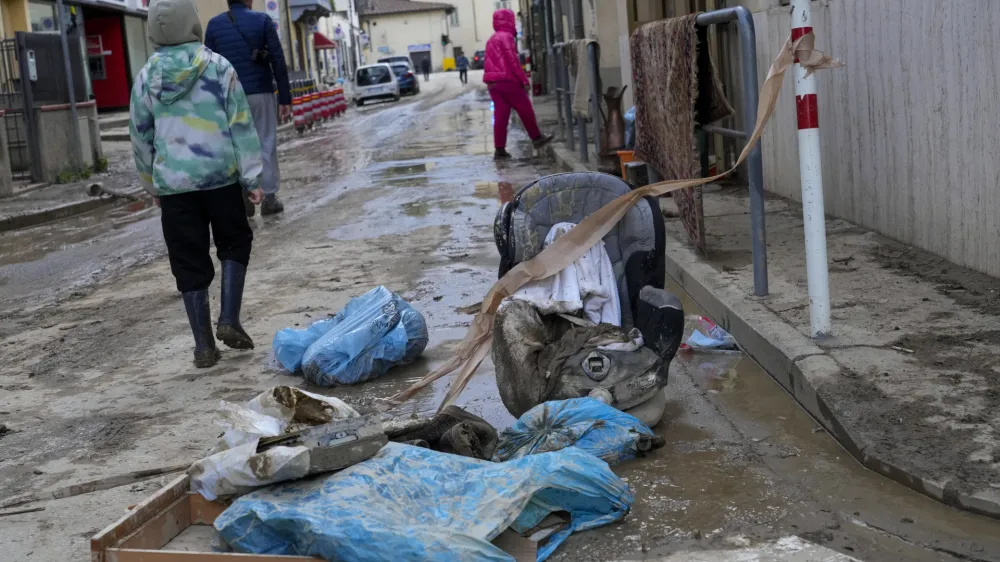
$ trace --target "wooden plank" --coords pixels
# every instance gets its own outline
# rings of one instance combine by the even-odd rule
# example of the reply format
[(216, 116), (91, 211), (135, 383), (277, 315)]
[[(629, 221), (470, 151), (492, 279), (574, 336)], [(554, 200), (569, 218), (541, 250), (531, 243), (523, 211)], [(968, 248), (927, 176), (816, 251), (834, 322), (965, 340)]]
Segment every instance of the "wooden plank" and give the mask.
[(317, 558), (292, 556), (261, 555), (249, 554), (202, 552), (167, 551), (153, 550), (113, 549), (108, 549), (107, 562), (316, 562)]
[(139, 528), (115, 546), (124, 549), (160, 549), (191, 524), (190, 495), (185, 495), (147, 521)]
[(105, 550), (115, 545), (165, 508), (187, 494), (189, 489), (189, 477), (185, 474), (172, 481), (142, 502), (118, 520), (107, 527), (91, 539), (91, 554), (92, 562), (107, 562), (105, 555)]
[(228, 506), (220, 502), (207, 500), (197, 492), (189, 492), (190, 517), (191, 525), (213, 525), (215, 520)]

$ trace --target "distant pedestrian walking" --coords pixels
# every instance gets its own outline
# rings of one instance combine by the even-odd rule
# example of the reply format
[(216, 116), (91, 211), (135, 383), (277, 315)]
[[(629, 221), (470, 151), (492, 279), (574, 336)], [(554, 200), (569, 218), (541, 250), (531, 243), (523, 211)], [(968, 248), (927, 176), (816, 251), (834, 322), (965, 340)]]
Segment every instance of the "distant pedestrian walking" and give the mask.
[[(277, 197), (280, 181), (276, 133), (279, 118), (284, 121), (291, 117), (291, 98), (289, 78), (281, 44), (272, 19), (266, 14), (251, 10), (251, 0), (228, 0), (228, 11), (212, 18), (208, 23), (205, 34), (205, 45), (228, 60), (235, 68), (250, 105), (250, 109), (263, 151), (264, 171), (261, 186), (266, 196), (261, 206), (261, 215), (280, 213), (285, 208)], [(248, 204), (246, 210), (249, 217), (254, 215), (254, 207)]]
[(493, 27), (495, 32), (487, 42), (484, 80), (487, 84), (495, 108), (494, 127), (495, 159), (511, 158), (505, 148), (511, 108), (516, 111), (536, 148), (540, 148), (552, 140), (553, 135), (543, 135), (539, 129), (528, 92), (530, 87), (528, 79), (521, 65), (516, 46), (516, 25), (514, 12), (509, 9), (500, 9), (493, 13)]
[(431, 62), (429, 58), (424, 58), (421, 62), (421, 69), (425, 79), (425, 82), (429, 81), (429, 77), (431, 69)]
[(463, 53), (456, 58), (456, 67), (459, 73), (460, 81), (464, 84), (468, 84), (468, 71), (470, 64), (468, 59)]
[[(225, 58), (202, 45), (202, 28), (194, 0), (154, 0), (148, 11), (149, 39), (157, 48), (135, 80), (130, 99), (130, 134), (135, 162), (141, 183), (162, 210), (161, 223), (171, 268), (186, 309), (195, 344), (194, 365), (200, 368), (215, 366), (220, 357), (215, 338), (236, 349), (253, 349), (253, 341), (241, 326), (239, 318), (246, 271), (250, 258), (253, 236), (243, 205), (243, 192), (255, 205), (265, 198), (260, 186), (262, 171), (261, 146), (245, 94), (233, 66)], [(208, 290), (215, 273), (209, 245), (213, 238), (222, 267), (221, 311), (214, 336), (212, 331)]]

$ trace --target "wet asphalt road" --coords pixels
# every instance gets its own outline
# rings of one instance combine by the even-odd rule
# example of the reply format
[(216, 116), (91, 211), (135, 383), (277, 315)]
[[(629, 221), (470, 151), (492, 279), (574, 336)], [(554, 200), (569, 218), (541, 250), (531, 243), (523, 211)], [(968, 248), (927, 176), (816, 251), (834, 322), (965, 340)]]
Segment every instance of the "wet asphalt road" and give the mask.
[[(742, 355), (681, 354), (672, 365), (667, 414), (655, 431), (667, 439), (667, 447), (615, 469), (634, 488), (636, 503), (624, 522), (573, 536), (556, 554), (555, 560), (651, 559), (682, 549), (722, 549), (794, 535), (864, 560), (1000, 560), (1000, 527), (997, 522), (944, 507), (860, 467), (749, 358)], [(532, 153), (525, 135), (514, 128), (510, 148), (516, 160), (498, 167), (491, 160), (489, 101), (484, 91), (437, 86), (438, 75), (418, 98), (356, 109), (322, 135), (289, 136), (280, 148), (291, 186), (286, 192), (287, 214), (253, 221), (261, 237), (277, 224), (325, 224), (328, 244), (347, 245), (446, 226), (449, 234), (428, 261), (404, 296), (426, 314), (433, 338), (427, 360), (362, 387), (338, 389), (332, 393), (362, 407), (406, 387), (453, 350), (469, 319), (454, 309), (478, 301), (495, 278), (496, 254), (492, 247), (492, 219), (500, 199), (533, 178), (558, 171), (553, 163)], [(98, 283), (106, 284), (136, 265), (163, 256), (156, 209), (117, 206), (62, 222), (0, 235), (0, 313), (59, 301)], [(487, 360), (459, 403), (501, 428), (513, 421), (496, 398), (492, 367)], [(401, 414), (432, 412), (448, 385), (445, 380), (400, 409)], [(317, 182), (317, 158), (328, 158), (337, 175)], [(350, 205), (350, 220), (323, 222), (321, 214)], [(698, 314), (697, 305), (681, 294), (688, 314)], [(295, 378), (276, 375), (274, 383), (295, 384)], [(337, 152), (318, 150), (321, 143), (331, 143)], [(270, 239), (270, 252), (281, 243)]]

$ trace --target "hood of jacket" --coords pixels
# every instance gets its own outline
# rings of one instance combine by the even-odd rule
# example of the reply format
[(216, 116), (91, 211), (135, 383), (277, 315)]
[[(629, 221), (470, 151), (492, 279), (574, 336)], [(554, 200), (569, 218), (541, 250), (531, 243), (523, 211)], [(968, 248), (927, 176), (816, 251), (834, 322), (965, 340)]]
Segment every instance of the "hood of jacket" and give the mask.
[(493, 29), (497, 32), (505, 32), (516, 36), (516, 17), (514, 12), (509, 9), (501, 9), (495, 11), (493, 15)]
[(195, 85), (209, 64), (211, 57), (211, 52), (197, 41), (183, 44), (159, 48), (148, 63), (148, 87), (151, 94), (161, 102), (168, 105), (186, 96)]
[(158, 46), (177, 45), (196, 41), (202, 43), (203, 33), (198, 10), (194, 0), (154, 0), (149, 7), (147, 17), (148, 37), (153, 44)]

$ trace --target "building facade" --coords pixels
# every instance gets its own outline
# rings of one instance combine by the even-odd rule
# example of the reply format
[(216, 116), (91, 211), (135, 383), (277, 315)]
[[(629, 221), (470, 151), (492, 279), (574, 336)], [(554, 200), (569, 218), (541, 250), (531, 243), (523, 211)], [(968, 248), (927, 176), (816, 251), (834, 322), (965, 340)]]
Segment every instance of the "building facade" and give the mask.
[(363, 64), (371, 64), (383, 57), (404, 55), (409, 57), (417, 69), (425, 58), (431, 61), (431, 67), (435, 70), (441, 70), (446, 67), (446, 60), (454, 61), (451, 45), (449, 15), (455, 10), (451, 4), (439, 2), (426, 2), (399, 0), (356, 0), (362, 35), (367, 38), (367, 44), (362, 45)]
[(62, 25), (67, 25), (67, 32), (79, 38), (84, 58), (84, 65), (89, 75), (86, 86), (88, 96), (96, 101), (97, 107), (103, 110), (127, 107), (132, 83), (153, 50), (147, 39), (147, 19), (148, 0), (88, 0), (66, 1), (64, 17), (58, 17), (55, 1), (46, 0), (0, 0), (0, 16), (3, 39), (13, 39), (17, 32), (59, 33)]

